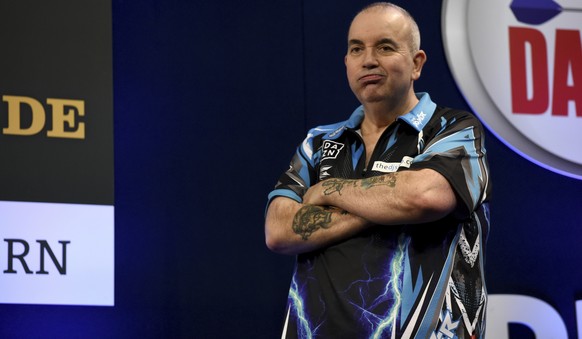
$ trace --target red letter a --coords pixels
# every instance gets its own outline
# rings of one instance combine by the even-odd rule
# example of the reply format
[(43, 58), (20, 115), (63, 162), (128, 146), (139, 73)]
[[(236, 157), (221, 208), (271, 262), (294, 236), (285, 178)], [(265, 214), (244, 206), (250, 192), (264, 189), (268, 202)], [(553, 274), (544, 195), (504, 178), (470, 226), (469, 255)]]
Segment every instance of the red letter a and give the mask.
[[(556, 35), (556, 44), (554, 74), (552, 115), (564, 116), (568, 116), (568, 101), (572, 99), (575, 103), (577, 117), (582, 117), (582, 50), (580, 32), (575, 30), (557, 30)], [(568, 87), (568, 71), (571, 70), (573, 85)]]

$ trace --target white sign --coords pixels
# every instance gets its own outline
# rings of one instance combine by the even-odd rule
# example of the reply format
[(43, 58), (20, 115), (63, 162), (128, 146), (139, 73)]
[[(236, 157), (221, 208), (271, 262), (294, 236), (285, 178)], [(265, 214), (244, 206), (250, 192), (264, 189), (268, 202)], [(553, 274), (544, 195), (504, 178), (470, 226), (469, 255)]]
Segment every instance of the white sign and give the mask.
[(86, 305), (114, 306), (114, 206), (0, 201), (0, 303), (33, 304)]
[(582, 80), (582, 14), (580, 1), (526, 0), (444, 0), (442, 11), (442, 32), (448, 63), (455, 79), (466, 99), (485, 124), (495, 134), (511, 148), (528, 159), (542, 166), (571, 177), (582, 179)]
[[(512, 323), (526, 326), (535, 334), (535, 338), (542, 339), (568, 339), (568, 334), (565, 323), (559, 313), (550, 305), (544, 301), (533, 297), (523, 295), (499, 294), (494, 294), (489, 296), (487, 310), (487, 321), (486, 338), (497, 339), (509, 339), (509, 329), (508, 325)], [(576, 301), (578, 332), (582, 331), (582, 301)]]

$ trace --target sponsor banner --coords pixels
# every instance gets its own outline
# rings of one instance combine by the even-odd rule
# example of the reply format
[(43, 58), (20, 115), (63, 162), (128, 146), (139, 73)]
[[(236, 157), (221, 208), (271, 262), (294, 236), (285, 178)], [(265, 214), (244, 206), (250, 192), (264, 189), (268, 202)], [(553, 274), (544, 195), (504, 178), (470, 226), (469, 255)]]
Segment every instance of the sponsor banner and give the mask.
[(113, 306), (114, 300), (114, 206), (0, 201), (1, 226), (0, 231), (0, 295), (1, 303), (21, 303)]
[(113, 305), (114, 238), (113, 98), (111, 4), (110, 0), (83, 2), (68, 0), (53, 2), (21, 0), (15, 1), (0, 1), (0, 38), (3, 47), (0, 56), (0, 151), (2, 158), (0, 172), (0, 303), (95, 305)]
[(582, 6), (579, 1), (527, 0), (444, 0), (442, 12), (442, 32), (448, 62), (457, 84), (470, 105), (492, 132), (517, 152), (533, 162), (561, 174), (582, 180), (582, 132), (582, 22)]
[(22, 0), (22, 1), (0, 1), (0, 38), (3, 47), (0, 56), (0, 151), (3, 160), (0, 169), (0, 200), (77, 203), (113, 205), (113, 101), (111, 5), (110, 1), (81, 2), (72, 0), (53, 2)]

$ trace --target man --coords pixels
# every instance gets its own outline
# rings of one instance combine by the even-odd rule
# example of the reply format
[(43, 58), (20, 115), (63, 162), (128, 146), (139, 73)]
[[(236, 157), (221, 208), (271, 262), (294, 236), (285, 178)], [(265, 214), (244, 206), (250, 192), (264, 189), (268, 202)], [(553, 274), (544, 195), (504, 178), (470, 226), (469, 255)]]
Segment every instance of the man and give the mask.
[(312, 129), (297, 150), (288, 171), (283, 174), (269, 198), (265, 227), (267, 247), (276, 252), (297, 255), (297, 263), (291, 284), (283, 338), (484, 338), (486, 293), (483, 271), (484, 246), (489, 227), (488, 212), (488, 169), (483, 142), (483, 130), (478, 120), (467, 112), (440, 107), (433, 103), (427, 93), (414, 93), (413, 84), (420, 76), (426, 57), (420, 46), (420, 35), (416, 23), (404, 9), (389, 3), (375, 3), (365, 8), (353, 19), (348, 36), (348, 49), (345, 61), (349, 85), (361, 104), (347, 121)]

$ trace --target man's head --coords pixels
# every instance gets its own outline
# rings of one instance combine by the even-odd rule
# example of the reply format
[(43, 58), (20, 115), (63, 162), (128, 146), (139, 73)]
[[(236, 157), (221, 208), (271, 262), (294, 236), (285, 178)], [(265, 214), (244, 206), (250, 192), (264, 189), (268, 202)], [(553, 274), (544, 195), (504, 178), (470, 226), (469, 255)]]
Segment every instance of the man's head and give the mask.
[(348, 80), (355, 95), (363, 104), (384, 101), (393, 106), (404, 105), (414, 98), (413, 82), (419, 78), (427, 55), (420, 49), (420, 36), (417, 24), (407, 11), (391, 3), (375, 3), (366, 7), (355, 16), (351, 24), (348, 36), (348, 50), (345, 59)]
[(414, 53), (420, 50), (421, 40), (420, 31), (416, 22), (409, 12), (403, 8), (399, 6), (392, 3), (386, 2), (375, 2), (364, 7), (358, 14), (371, 10), (386, 9), (393, 9), (399, 11), (408, 21), (410, 25), (411, 33), (409, 37), (410, 38), (409, 45), (411, 49), (411, 53)]

